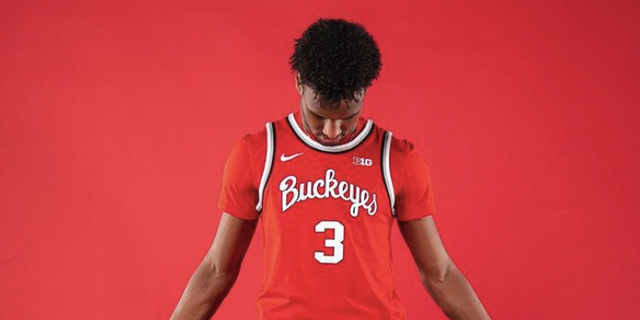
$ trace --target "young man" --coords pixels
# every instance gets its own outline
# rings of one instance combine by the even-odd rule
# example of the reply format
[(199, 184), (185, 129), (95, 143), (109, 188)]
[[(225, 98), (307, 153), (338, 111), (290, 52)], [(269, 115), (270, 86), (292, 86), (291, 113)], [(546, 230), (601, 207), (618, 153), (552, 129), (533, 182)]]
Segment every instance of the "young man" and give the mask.
[(258, 299), (259, 320), (341, 319), (394, 320), (406, 319), (404, 309), (393, 287), (390, 236), (392, 225), (395, 219), (421, 273), (423, 285), (450, 319), (490, 319), (468, 282), (449, 257), (441, 241), (433, 219), (435, 212), (433, 193), (429, 172), (422, 158), (408, 141), (395, 138), (391, 133), (360, 117), (367, 88), (378, 75), (381, 66), (379, 51), (375, 42), (362, 26), (342, 20), (321, 19), (309, 27), (297, 41), (290, 63), (296, 73), (295, 84), (301, 97), (300, 110), (266, 126), (262, 131), (244, 137), (233, 149), (226, 163), (219, 208), (223, 213), (213, 245), (191, 279), (171, 319), (208, 319), (213, 315), (236, 280), (242, 261), (260, 218), (264, 229), (264, 277), (262, 291)]

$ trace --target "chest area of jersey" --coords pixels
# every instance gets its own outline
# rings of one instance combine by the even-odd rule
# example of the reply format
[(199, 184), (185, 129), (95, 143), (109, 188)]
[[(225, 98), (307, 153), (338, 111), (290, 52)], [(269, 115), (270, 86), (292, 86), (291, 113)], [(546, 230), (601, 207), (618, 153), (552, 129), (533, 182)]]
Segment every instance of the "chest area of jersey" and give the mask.
[(335, 212), (339, 215), (347, 214), (352, 217), (384, 215), (388, 206), (387, 193), (383, 178), (380, 160), (382, 151), (374, 145), (370, 147), (360, 147), (344, 153), (327, 153), (293, 144), (275, 147), (274, 161), (267, 189), (270, 196), (271, 207), (283, 213), (292, 213), (320, 207), (328, 211)]

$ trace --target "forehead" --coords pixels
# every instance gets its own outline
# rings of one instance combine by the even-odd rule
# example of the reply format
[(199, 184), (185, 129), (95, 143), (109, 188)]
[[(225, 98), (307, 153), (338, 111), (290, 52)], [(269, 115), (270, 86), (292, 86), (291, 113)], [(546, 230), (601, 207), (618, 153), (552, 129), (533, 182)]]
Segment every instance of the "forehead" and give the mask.
[(360, 109), (362, 102), (364, 94), (364, 90), (355, 95), (356, 100), (328, 101), (323, 99), (310, 87), (305, 85), (305, 89), (303, 92), (303, 98), (307, 106), (311, 111), (315, 113), (338, 112), (354, 112)]

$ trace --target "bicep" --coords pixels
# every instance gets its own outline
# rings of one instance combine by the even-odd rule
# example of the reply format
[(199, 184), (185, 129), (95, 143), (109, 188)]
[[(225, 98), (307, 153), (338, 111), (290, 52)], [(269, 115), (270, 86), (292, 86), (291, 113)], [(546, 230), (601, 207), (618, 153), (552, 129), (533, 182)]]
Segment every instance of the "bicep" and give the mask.
[(436, 211), (433, 186), (430, 173), (427, 165), (422, 156), (416, 150), (412, 150), (394, 154), (392, 160), (396, 160), (391, 164), (396, 163), (391, 169), (392, 179), (394, 184), (395, 200), (394, 208), (398, 220), (408, 221), (421, 219), (430, 215), (435, 215)]
[(398, 226), (405, 241), (410, 250), (420, 272), (423, 277), (441, 279), (445, 277), (447, 271), (452, 264), (452, 262), (443, 244), (432, 216), (427, 217), (415, 220), (405, 221), (398, 221)]
[(219, 272), (227, 273), (228, 272), (237, 272), (240, 266), (253, 237), (258, 220), (246, 220), (235, 217), (223, 211), (220, 222), (214, 241), (205, 258), (212, 268)]
[[(223, 176), (220, 197), (218, 203), (218, 209), (231, 214), (236, 217), (247, 220), (256, 220), (259, 216), (256, 208), (259, 193), (258, 188), (264, 165), (264, 151), (255, 152), (251, 151), (253, 138), (246, 136), (235, 144), (226, 161)], [(256, 168), (257, 164), (259, 168), (259, 174)]]

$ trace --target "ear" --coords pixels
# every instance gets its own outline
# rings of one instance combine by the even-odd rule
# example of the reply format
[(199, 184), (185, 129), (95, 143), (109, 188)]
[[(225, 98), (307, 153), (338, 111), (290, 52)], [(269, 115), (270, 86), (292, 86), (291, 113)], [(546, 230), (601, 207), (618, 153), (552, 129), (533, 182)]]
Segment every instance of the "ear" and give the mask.
[(303, 92), (303, 86), (300, 80), (299, 74), (297, 72), (295, 75), (295, 81), (296, 89), (301, 96), (302, 96)]
[[(359, 93), (360, 97), (359, 98), (361, 101), (364, 100), (365, 94), (367, 93), (367, 89), (369, 88), (365, 88)], [(356, 96), (357, 98), (357, 95)]]

